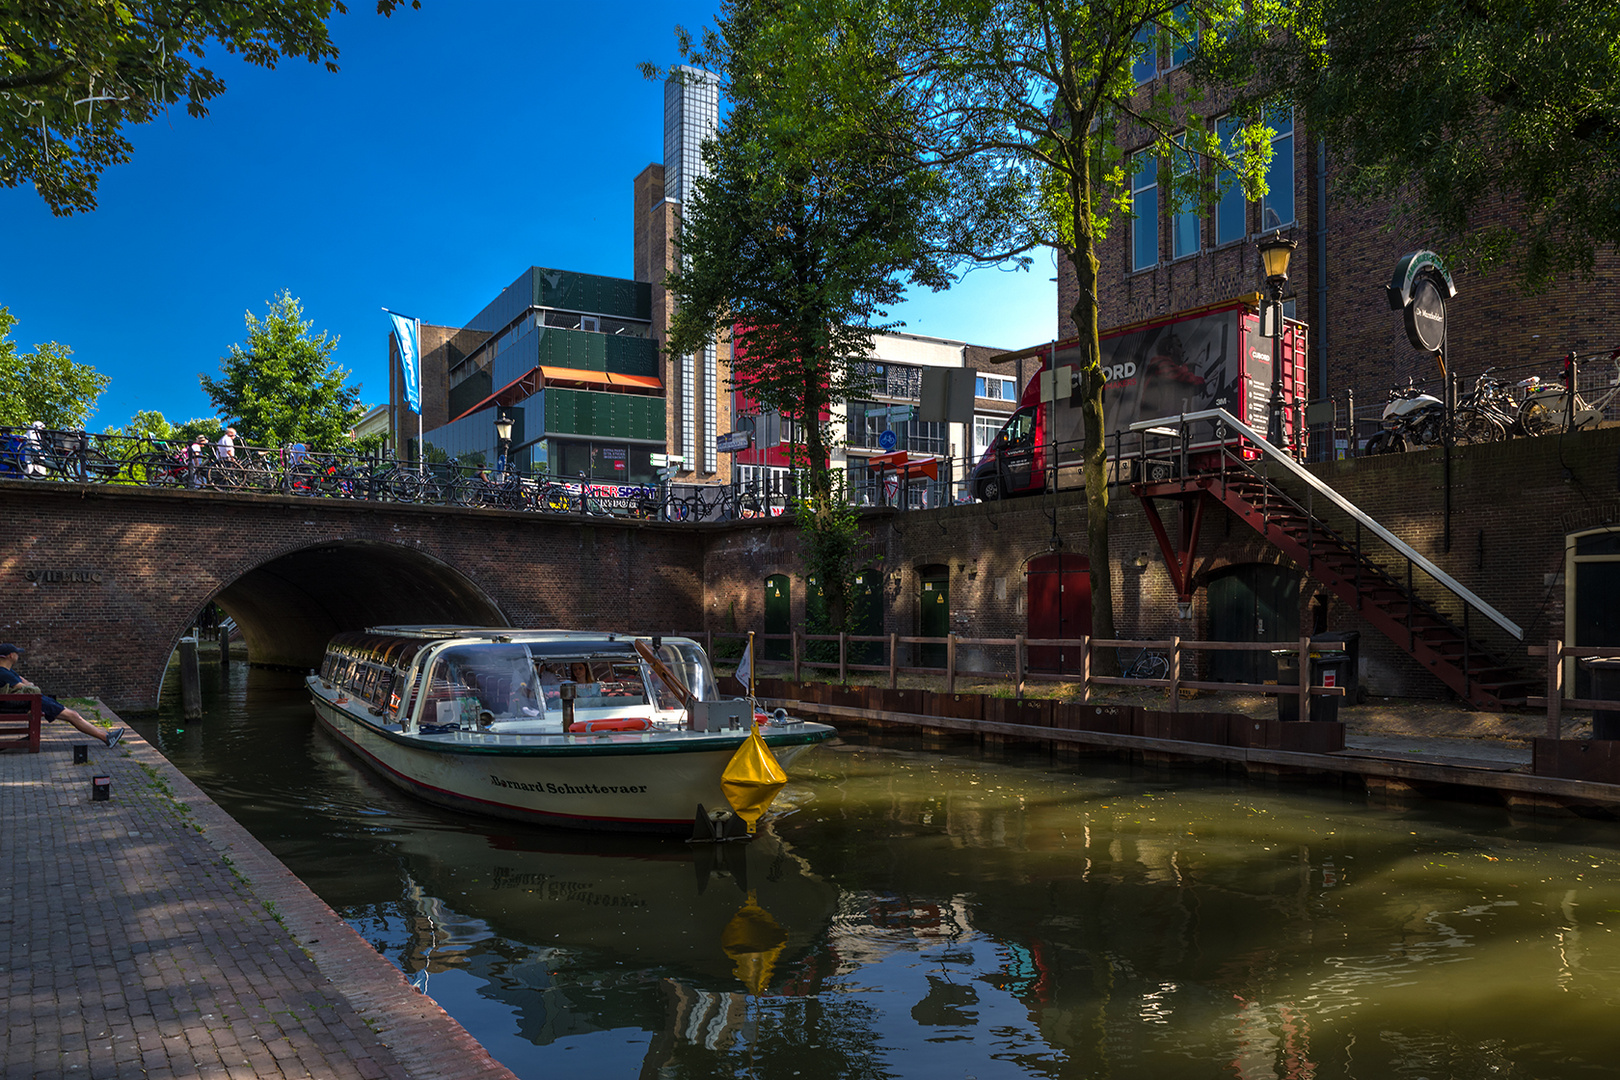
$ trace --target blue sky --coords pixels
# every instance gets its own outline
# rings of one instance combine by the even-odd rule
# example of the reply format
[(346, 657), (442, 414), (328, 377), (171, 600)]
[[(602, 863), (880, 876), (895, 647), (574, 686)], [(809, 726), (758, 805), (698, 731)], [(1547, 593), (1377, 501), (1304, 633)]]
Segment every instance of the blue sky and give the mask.
[[(383, 401), (387, 386), (387, 307), (436, 323), (461, 325), (530, 264), (624, 277), (632, 276), (632, 177), (662, 157), (662, 84), (642, 79), (637, 62), (675, 63), (674, 25), (698, 29), (716, 14), (711, 3), (609, 1), (585, 5), (433, 0), (384, 20), (360, 0), (333, 24), (342, 70), (335, 75), (301, 61), (284, 61), (275, 72), (239, 65), (223, 54), (210, 60), (229, 85), (202, 121), (174, 108), (172, 116), (134, 130), (134, 160), (103, 175), (96, 212), (54, 218), (29, 186), (0, 191), (0, 302), (19, 320), (11, 338), (24, 350), (54, 339), (113, 380), (89, 426), (122, 426), (138, 409), (156, 409), (173, 421), (213, 414), (197, 375), (214, 375), (230, 344), (244, 340), (244, 312), (261, 315), (283, 288), (302, 299), (306, 317), (341, 339), (335, 355), (370, 405)], [(909, 332), (1014, 348), (1051, 339), (1056, 325), (1054, 271), (1044, 257), (1027, 274), (977, 270), (947, 294), (919, 293), (894, 312)]]

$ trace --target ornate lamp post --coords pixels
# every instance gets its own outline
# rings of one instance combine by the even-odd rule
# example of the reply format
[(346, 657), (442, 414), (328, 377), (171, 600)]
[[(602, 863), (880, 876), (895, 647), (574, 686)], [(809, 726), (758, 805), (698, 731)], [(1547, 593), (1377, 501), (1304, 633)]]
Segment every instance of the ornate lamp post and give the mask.
[(512, 418), (502, 410), (498, 410), (494, 424), (496, 433), (497, 463), (497, 472), (503, 479), (507, 468), (507, 456), (510, 448), (513, 423)]
[(1275, 446), (1281, 446), (1284, 436), (1282, 389), (1283, 355), (1282, 290), (1287, 281), (1287, 272), (1291, 255), (1297, 245), (1296, 241), (1282, 237), (1279, 230), (1259, 242), (1258, 247), (1266, 280), (1271, 289), (1273, 309), (1273, 371), (1267, 440)]

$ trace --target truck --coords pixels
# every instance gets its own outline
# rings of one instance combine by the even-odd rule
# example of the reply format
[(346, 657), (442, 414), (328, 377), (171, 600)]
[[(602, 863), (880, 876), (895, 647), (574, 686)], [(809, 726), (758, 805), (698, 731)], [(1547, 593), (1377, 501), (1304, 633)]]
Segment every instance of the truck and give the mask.
[[(1272, 391), (1274, 338), (1262, 333), (1260, 296), (1252, 295), (1138, 322), (1104, 332), (1100, 339), (1105, 382), (1103, 403), (1109, 457), (1138, 454), (1141, 437), (1128, 430), (1135, 423), (1220, 407), (1261, 433), (1267, 432)], [(1081, 463), (1085, 431), (1080, 397), (1080, 340), (1076, 337), (997, 358), (1039, 357), (1042, 364), (1022, 391), (1017, 408), (992, 441), (970, 475), (970, 492), (981, 502), (1047, 491), (1060, 470), (1075, 471)], [(1306, 400), (1307, 326), (1285, 317), (1280, 328), (1283, 362), (1280, 397), (1289, 404)], [(1188, 446), (1190, 465), (1208, 452), (1238, 439), (1213, 429)], [(1297, 409), (1284, 409), (1285, 443), (1296, 441)]]

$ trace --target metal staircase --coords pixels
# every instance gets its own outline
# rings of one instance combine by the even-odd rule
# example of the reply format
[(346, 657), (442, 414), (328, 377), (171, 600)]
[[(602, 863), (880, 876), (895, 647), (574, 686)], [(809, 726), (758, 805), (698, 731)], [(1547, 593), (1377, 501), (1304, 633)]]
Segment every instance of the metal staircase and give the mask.
[[(1176, 424), (1183, 464), (1201, 458), (1207, 467), (1190, 476), (1184, 466), (1175, 479), (1133, 485), (1132, 492), (1141, 498), (1182, 591), (1189, 574), (1194, 536), (1184, 536), (1182, 556), (1172, 551), (1151, 500), (1160, 498), (1217, 502), (1284, 554), (1463, 699), (1482, 709), (1522, 703), (1533, 682), (1496, 656), (1479, 639), (1493, 625), (1513, 639), (1523, 640), (1520, 628), (1245, 425), (1219, 409), (1139, 425), (1162, 437)], [(1206, 453), (1197, 451), (1193, 426), (1202, 420), (1241, 433), (1260, 455), (1249, 461), (1229, 444)], [(1329, 512), (1341, 523), (1337, 529), (1324, 518)], [(1195, 507), (1193, 521), (1202, 518), (1201, 507)]]

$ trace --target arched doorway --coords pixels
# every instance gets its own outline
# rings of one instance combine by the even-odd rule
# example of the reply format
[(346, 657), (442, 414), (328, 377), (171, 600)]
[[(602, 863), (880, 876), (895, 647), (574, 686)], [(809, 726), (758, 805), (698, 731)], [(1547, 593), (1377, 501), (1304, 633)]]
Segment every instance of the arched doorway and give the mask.
[[(1027, 634), (1029, 638), (1074, 639), (1091, 634), (1091, 589), (1088, 557), (1058, 551), (1035, 557), (1027, 565)], [(1079, 667), (1079, 647), (1048, 646), (1032, 647), (1027, 651), (1030, 670), (1048, 672), (1078, 671)]]
[[(919, 591), (918, 596), (918, 634), (923, 637), (946, 637), (950, 632), (949, 597), (949, 568), (942, 564), (930, 564), (918, 568)], [(919, 651), (919, 666), (944, 668), (947, 658), (947, 648), (944, 643), (921, 645)]]
[[(1277, 565), (1253, 564), (1225, 568), (1212, 577), (1208, 585), (1209, 639), (1213, 641), (1243, 642), (1294, 641), (1299, 638), (1299, 601), (1301, 577), (1297, 570)], [(1213, 681), (1260, 683), (1277, 680), (1277, 661), (1266, 651), (1210, 652), (1209, 673)]]
[(761, 655), (766, 660), (791, 660), (791, 642), (785, 638), (773, 638), (768, 635), (789, 635), (792, 629), (791, 590), (790, 577), (785, 574), (776, 574), (765, 578), (764, 632), (767, 636)]
[[(1571, 535), (1566, 542), (1566, 639), (1568, 645), (1583, 647), (1620, 646), (1620, 604), (1615, 603), (1620, 594), (1620, 530), (1602, 529)], [(1570, 659), (1565, 672), (1565, 686), (1572, 697), (1589, 699), (1592, 695), (1590, 672), (1576, 660)]]

